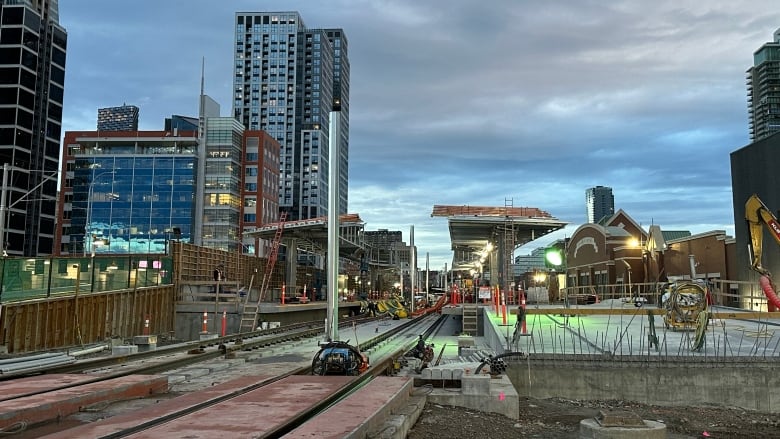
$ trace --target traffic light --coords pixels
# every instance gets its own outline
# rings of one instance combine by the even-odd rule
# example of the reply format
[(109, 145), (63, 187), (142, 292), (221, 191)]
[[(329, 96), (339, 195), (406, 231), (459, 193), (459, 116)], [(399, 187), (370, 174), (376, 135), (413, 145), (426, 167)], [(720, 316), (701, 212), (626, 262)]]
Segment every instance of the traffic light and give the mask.
[(562, 250), (558, 248), (554, 247), (550, 247), (545, 250), (544, 256), (545, 266), (548, 268), (556, 269), (562, 266), (564, 263), (565, 258)]

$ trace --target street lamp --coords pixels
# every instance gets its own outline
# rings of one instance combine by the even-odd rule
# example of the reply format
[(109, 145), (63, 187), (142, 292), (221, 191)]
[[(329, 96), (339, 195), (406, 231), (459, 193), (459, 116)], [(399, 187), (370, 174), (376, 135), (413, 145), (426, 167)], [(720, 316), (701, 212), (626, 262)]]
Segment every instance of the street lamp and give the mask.
[[(91, 234), (92, 230), (92, 204), (93, 200), (95, 183), (102, 177), (106, 175), (112, 175), (116, 172), (112, 170), (103, 172), (96, 174), (94, 172), (94, 166), (93, 168), (93, 177), (90, 182), (87, 198), (87, 206), (85, 227), (84, 231), (83, 250), (83, 256), (86, 256), (87, 248), (87, 239), (89, 236), (89, 246), (91, 249), (91, 255), (95, 257), (95, 243), (94, 238)], [(119, 197), (113, 192), (108, 195), (112, 202)]]

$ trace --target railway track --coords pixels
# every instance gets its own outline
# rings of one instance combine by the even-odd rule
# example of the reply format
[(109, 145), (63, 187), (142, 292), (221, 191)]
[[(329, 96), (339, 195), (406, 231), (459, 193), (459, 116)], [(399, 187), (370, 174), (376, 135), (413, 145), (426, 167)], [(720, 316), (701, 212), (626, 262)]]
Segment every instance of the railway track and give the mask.
[[(270, 334), (265, 331), (210, 340), (207, 345), (203, 342), (187, 343), (158, 350), (156, 356), (149, 352), (124, 356), (120, 358), (96, 358), (69, 365), (51, 368), (39, 373), (46, 374), (88, 374), (90, 378), (49, 388), (20, 393), (4, 403), (11, 403), (59, 391), (78, 392), (78, 387), (133, 375), (146, 375), (164, 373), (176, 375), (175, 371), (225, 359), (238, 355), (250, 358), (267, 350), (269, 346), (289, 344), (322, 334), (325, 327), (318, 325), (300, 325), (295, 329)], [(74, 432), (66, 429), (50, 437), (146, 437), (144, 432), (153, 430), (163, 423), (186, 417), (201, 418), (219, 416), (214, 414), (224, 409), (225, 405), (246, 403), (249, 399), (263, 406), (263, 395), (269, 396), (286, 388), (311, 388), (313, 384), (299, 381), (314, 380), (333, 381), (333, 377), (310, 376), (311, 356), (306, 364), (288, 365), (264, 376), (264, 365), (255, 368), (258, 375), (243, 373), (216, 386), (206, 386), (207, 392), (198, 397), (198, 392), (181, 392), (186, 399), (174, 398), (150, 406), (151, 414), (144, 415), (145, 408), (130, 414), (130, 420), (123, 421), (128, 425), (113, 425), (110, 432), (74, 436)], [(352, 377), (327, 392), (301, 396), (311, 404), (293, 416), (278, 416), (263, 423), (276, 426), (258, 437), (276, 437), (306, 422), (324, 409), (363, 385), (376, 376), (387, 375), (392, 368), (395, 360), (409, 349), (419, 334), (428, 331), (434, 324), (433, 317), (422, 317), (417, 319), (400, 322), (394, 327), (378, 332), (380, 322), (373, 320), (361, 320), (360, 325), (378, 328), (376, 334), (360, 343), (361, 351), (373, 351), (369, 371), (357, 377)], [(358, 322), (343, 322), (342, 328), (356, 327)], [(108, 418), (122, 423), (121, 415)], [(11, 426), (0, 426), (0, 433)], [(38, 437), (42, 434), (35, 434), (21, 437)], [(258, 365), (258, 360), (245, 359)]]

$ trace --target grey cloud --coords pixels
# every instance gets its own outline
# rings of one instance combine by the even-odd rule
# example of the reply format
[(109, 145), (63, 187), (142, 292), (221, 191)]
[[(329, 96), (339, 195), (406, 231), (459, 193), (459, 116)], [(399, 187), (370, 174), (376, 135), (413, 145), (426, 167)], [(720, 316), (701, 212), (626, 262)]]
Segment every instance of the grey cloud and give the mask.
[(62, 20), (70, 35), (66, 81), (65, 130), (92, 129), (97, 106), (142, 100), (141, 118), (144, 128), (159, 128), (167, 114), (195, 114), (200, 81), (200, 61), (206, 57), (206, 90), (228, 114), (231, 105), (233, 17), (238, 10), (299, 10), (308, 27), (343, 27), (348, 37), (351, 66), (350, 209), (368, 221), (368, 226), (401, 229), (406, 237), (409, 224), (419, 224), (418, 244), (435, 248), (438, 262), (449, 258), (446, 219), (430, 219), (432, 204), (502, 204), (508, 196), (518, 205), (538, 207), (576, 225), (584, 220), (584, 189), (597, 184), (613, 186), (617, 206), (647, 225), (651, 220), (665, 228), (733, 227), (728, 153), (748, 144), (745, 71), (752, 63), (752, 54), (780, 24), (774, 1), (561, 1), (375, 0), (231, 2), (219, 3), (196, 0), (186, 3), (139, 0), (131, 7), (92, 0), (60, 5)]

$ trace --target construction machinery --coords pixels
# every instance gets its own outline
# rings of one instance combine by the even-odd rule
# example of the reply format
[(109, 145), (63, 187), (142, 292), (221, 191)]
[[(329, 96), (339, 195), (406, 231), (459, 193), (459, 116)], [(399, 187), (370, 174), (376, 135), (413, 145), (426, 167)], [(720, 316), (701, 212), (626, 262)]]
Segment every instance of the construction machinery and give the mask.
[(745, 205), (745, 216), (748, 226), (750, 238), (749, 248), (751, 263), (751, 269), (759, 273), (759, 283), (768, 301), (770, 310), (776, 309), (780, 309), (780, 299), (777, 295), (770, 271), (762, 266), (762, 250), (763, 228), (764, 224), (769, 229), (776, 241), (780, 244), (780, 224), (775, 216), (760, 199), (755, 193), (747, 201)]
[(349, 341), (344, 342), (340, 341), (331, 341), (320, 346), (320, 351), (313, 357), (311, 372), (314, 375), (340, 375), (355, 376), (359, 375), (369, 368), (369, 362), (367, 356), (361, 352), (358, 348), (349, 344)]

